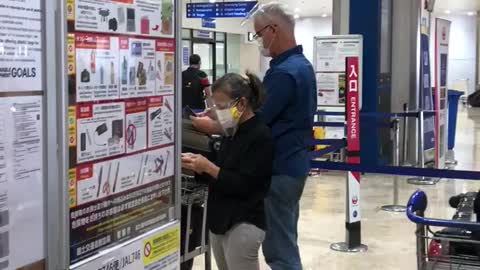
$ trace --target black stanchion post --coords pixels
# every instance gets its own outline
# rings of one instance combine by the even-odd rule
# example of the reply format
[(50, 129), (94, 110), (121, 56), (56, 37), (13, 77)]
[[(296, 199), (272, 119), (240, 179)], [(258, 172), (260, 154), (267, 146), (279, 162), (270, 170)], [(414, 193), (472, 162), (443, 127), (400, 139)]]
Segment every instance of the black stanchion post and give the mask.
[[(346, 80), (346, 112), (345, 112), (347, 123), (347, 163), (354, 164), (360, 164), (360, 106), (359, 89), (360, 85), (359, 70), (359, 57), (350, 57), (346, 59), (347, 82)], [(360, 196), (360, 172), (347, 172), (346, 230), (346, 241), (341, 243), (336, 243), (331, 245), (332, 250), (344, 252), (363, 252), (367, 251), (368, 247), (361, 244), (361, 227)]]
[(408, 137), (409, 121), (409, 117), (405, 114), (408, 113), (409, 112), (408, 103), (405, 103), (403, 107), (403, 112), (404, 110), (405, 115), (403, 117), (403, 122), (404, 126), (403, 133), (403, 160), (402, 165), (405, 166), (409, 167), (412, 166), (408, 161)]
[[(393, 166), (399, 167), (400, 163), (400, 151), (399, 147), (400, 139), (400, 120), (397, 118), (392, 121), (393, 139)], [(396, 174), (393, 181), (394, 185), (393, 192), (394, 190), (394, 199), (392, 205), (387, 205), (380, 207), (384, 211), (393, 212), (397, 212), (397, 213), (406, 211), (406, 207), (399, 205), (399, 194), (398, 177)]]

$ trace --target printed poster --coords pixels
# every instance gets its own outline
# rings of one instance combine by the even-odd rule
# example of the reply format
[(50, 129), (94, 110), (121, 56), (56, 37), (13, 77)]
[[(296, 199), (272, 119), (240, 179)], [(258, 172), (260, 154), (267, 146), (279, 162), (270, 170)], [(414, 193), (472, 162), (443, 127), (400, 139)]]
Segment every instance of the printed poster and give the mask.
[(105, 198), (101, 200), (96, 200), (76, 207), (70, 208), (70, 258), (72, 264), (89, 257), (95, 254), (99, 251), (120, 243), (134, 238), (149, 231), (154, 228), (173, 220), (174, 216), (173, 198), (174, 178), (171, 177), (164, 180), (154, 182), (130, 189)]
[(345, 73), (317, 73), (317, 80), (318, 100), (317, 102), (318, 106), (325, 105), (341, 104), (345, 104)]
[[(421, 108), (426, 111), (430, 112), (434, 110), (434, 105), (432, 88), (431, 83), (430, 55), (429, 38), (427, 34), (421, 34), (421, 65), (420, 69), (421, 95)], [(425, 161), (431, 161), (435, 160), (435, 117), (433, 116), (425, 115), (424, 120), (424, 147)]]
[(120, 78), (121, 87), (120, 96), (122, 98), (128, 98), (152, 96), (155, 92), (155, 87), (157, 71), (156, 64), (155, 41), (148, 39), (137, 39), (120, 37), (120, 61), (121, 65)]
[(93, 101), (115, 99), (119, 98), (118, 67), (119, 60), (118, 51), (118, 38), (102, 35), (80, 34), (75, 34), (76, 66), (76, 84), (77, 102)]
[(139, 36), (162, 37), (173, 37), (174, 26), (173, 7), (173, 0), (127, 0), (123, 1), (111, 0), (99, 0), (95, 1), (87, 0), (75, 0), (75, 9), (70, 11), (70, 17), (75, 16), (75, 31), (97, 32), (117, 34), (125, 34)]
[(180, 225), (176, 223), (154, 231), (144, 237), (134, 242), (108, 253), (103, 257), (89, 262), (78, 267), (72, 268), (75, 270), (89, 270), (96, 269), (103, 270), (112, 269), (135, 270), (176, 270), (180, 269)]
[(437, 168), (445, 168), (445, 159), (448, 146), (448, 137), (447, 139), (448, 129), (447, 116), (448, 110), (447, 106), (448, 86), (447, 84), (448, 80), (448, 65), (451, 21), (436, 18), (435, 47), (435, 101), (436, 115), (435, 119), (436, 141), (436, 153), (435, 157)]
[(174, 95), (174, 84), (175, 62), (175, 54), (174, 56), (175, 48), (175, 44), (174, 40), (157, 40), (156, 43), (157, 73), (156, 80), (157, 84), (156, 95)]
[(173, 143), (174, 141), (174, 96), (162, 96), (160, 97), (155, 97), (149, 98), (148, 109), (148, 120), (149, 123), (148, 148), (160, 146)]
[(135, 99), (126, 101), (126, 128), (125, 132), (126, 136), (126, 152), (130, 153), (136, 152), (147, 149), (147, 99)]
[(316, 38), (315, 55), (315, 68), (317, 83), (317, 102), (318, 106), (342, 106), (345, 104), (346, 64), (346, 57), (362, 57), (362, 40), (357, 37), (353, 37), (349, 38), (345, 37), (325, 37), (325, 38)]
[(42, 96), (32, 96), (24, 97), (19, 96), (15, 97), (0, 98), (0, 145), (0, 269), (17, 269), (40, 261), (45, 258), (44, 248), (45, 238), (44, 218), (46, 214), (44, 210), (44, 194), (43, 147), (43, 113)]
[(82, 163), (114, 156), (125, 153), (125, 138), (124, 134), (125, 128), (125, 102), (117, 102), (115, 103), (87, 104), (77, 105), (77, 162)]
[(0, 90), (4, 92), (23, 91), (42, 91), (42, 65), (43, 61), (42, 56), (42, 1), (34, 0), (25, 1), (9, 0), (2, 0), (0, 6), (0, 19), (1, 23), (0, 34)]

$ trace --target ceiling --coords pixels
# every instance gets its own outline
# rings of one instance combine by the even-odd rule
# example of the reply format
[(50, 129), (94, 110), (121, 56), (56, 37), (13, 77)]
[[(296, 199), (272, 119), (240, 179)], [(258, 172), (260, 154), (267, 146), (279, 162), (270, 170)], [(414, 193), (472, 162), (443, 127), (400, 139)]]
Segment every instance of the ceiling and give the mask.
[(465, 13), (473, 11), (479, 11), (480, 9), (480, 0), (436, 0), (435, 12), (444, 12), (445, 10), (449, 10), (453, 13)]

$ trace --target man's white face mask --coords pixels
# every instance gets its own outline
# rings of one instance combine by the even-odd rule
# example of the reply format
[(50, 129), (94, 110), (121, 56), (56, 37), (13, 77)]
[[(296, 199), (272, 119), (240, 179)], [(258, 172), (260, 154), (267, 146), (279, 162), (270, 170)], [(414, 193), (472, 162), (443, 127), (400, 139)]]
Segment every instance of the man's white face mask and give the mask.
[(266, 48), (264, 47), (263, 43), (263, 39), (264, 38), (260, 37), (256, 40), (260, 52), (262, 56), (267, 57), (271, 57), (270, 46)]

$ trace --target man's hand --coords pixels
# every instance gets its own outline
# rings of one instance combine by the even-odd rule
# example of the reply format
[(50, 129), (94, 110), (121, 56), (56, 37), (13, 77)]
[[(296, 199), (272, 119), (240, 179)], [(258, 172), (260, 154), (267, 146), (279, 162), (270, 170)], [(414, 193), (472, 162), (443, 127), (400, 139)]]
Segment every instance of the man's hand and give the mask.
[(220, 169), (220, 168), (207, 159), (201, 155), (188, 153), (184, 153), (186, 154), (182, 154), (182, 168), (190, 170), (196, 172), (197, 174), (201, 174), (205, 173), (210, 175), (217, 180)]
[(192, 121), (193, 126), (199, 131), (208, 134), (212, 135), (213, 134), (221, 134), (222, 132), (221, 126), (218, 123), (218, 122), (207, 116), (200, 116), (196, 117), (194, 116), (189, 117)]

